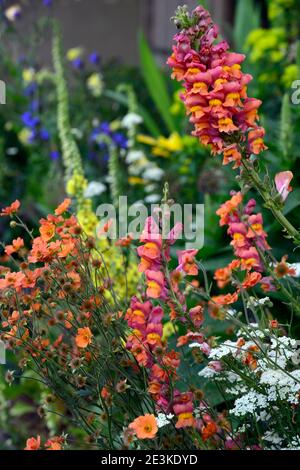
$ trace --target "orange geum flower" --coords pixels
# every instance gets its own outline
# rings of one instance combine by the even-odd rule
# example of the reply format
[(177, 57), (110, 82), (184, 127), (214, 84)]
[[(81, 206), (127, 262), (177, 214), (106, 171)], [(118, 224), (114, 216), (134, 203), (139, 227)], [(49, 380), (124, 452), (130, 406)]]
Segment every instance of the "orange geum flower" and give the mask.
[(75, 247), (75, 243), (74, 243), (71, 241), (67, 241), (66, 243), (62, 243), (60, 247), (60, 251), (58, 253), (58, 257), (61, 258), (65, 258), (73, 251)]
[(83, 348), (83, 349), (87, 347), (91, 344), (93, 335), (89, 327), (84, 327), (86, 328), (79, 328), (77, 334), (76, 339), (75, 337), (76, 344), (79, 348)]
[(138, 439), (154, 439), (158, 431), (158, 428), (155, 416), (153, 415), (147, 414), (145, 415), (137, 418), (129, 425), (129, 429), (132, 429), (135, 433)]
[(39, 230), (41, 235), (41, 239), (46, 242), (50, 240), (54, 237), (55, 233), (55, 225), (47, 221), (42, 221), (42, 224)]
[(232, 294), (231, 294), (216, 296), (212, 297), (212, 302), (218, 305), (229, 305), (234, 303), (238, 301), (238, 293), (236, 292)]
[(9, 206), (5, 208), (3, 208), (0, 214), (0, 216), (6, 216), (11, 215), (17, 212), (21, 204), (19, 200), (16, 200)]
[(215, 271), (214, 278), (217, 282), (218, 287), (221, 289), (228, 285), (230, 281), (232, 273), (231, 269), (227, 266), (227, 267), (219, 269)]
[(251, 272), (253, 273), (248, 273), (245, 279), (242, 284), (242, 287), (245, 289), (251, 288), (258, 284), (261, 280), (262, 279), (262, 275), (260, 273), (256, 272)]
[(40, 449), (41, 441), (41, 440), (40, 436), (37, 436), (37, 438), (32, 437), (27, 440), (25, 449), (24, 450), (32, 451), (36, 451)]
[(286, 261), (287, 261), (287, 256), (283, 256), (285, 257), (282, 257), (281, 262), (278, 263), (275, 268), (275, 272), (278, 278), (283, 278), (286, 276), (295, 276), (296, 272), (295, 269), (290, 267)]
[(17, 239), (13, 240), (12, 245), (7, 245), (5, 248), (5, 253), (10, 256), (11, 255), (14, 253), (18, 252), (20, 248), (24, 247), (24, 242), (22, 238), (18, 237)]
[(69, 199), (66, 199), (59, 205), (55, 211), (55, 213), (57, 216), (61, 215), (66, 212), (69, 207), (71, 203), (71, 199), (67, 198)]

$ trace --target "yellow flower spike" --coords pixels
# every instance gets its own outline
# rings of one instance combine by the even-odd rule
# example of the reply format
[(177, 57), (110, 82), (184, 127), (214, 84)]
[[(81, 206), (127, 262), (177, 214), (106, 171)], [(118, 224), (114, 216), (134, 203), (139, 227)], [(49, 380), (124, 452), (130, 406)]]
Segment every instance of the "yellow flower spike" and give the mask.
[(183, 150), (183, 144), (181, 136), (177, 133), (175, 132), (170, 135), (167, 139), (163, 137), (158, 138), (158, 146), (162, 147), (167, 150), (171, 152), (175, 152)]
[(167, 151), (162, 149), (161, 147), (153, 147), (152, 150), (152, 155), (159, 157), (167, 158), (170, 157), (170, 152)]
[(18, 136), (20, 141), (23, 145), (27, 145), (29, 144), (29, 140), (31, 133), (30, 129), (24, 128), (19, 132)]
[(156, 139), (153, 138), (149, 136), (141, 134), (140, 134), (138, 135), (137, 136), (137, 142), (141, 143), (146, 145), (155, 146), (157, 142)]
[(131, 185), (145, 185), (145, 181), (144, 179), (137, 176), (130, 176), (128, 179), (128, 183)]
[(67, 60), (71, 61), (72, 62), (77, 59), (81, 57), (83, 53), (83, 48), (79, 47), (75, 48), (72, 48), (68, 50), (66, 56)]
[(82, 174), (74, 173), (70, 180), (67, 181), (66, 188), (67, 194), (71, 196), (75, 196), (79, 194), (83, 194), (88, 184), (87, 180), (85, 178)]
[(99, 73), (93, 73), (87, 80), (87, 86), (88, 88), (91, 92), (94, 97), (100, 97), (102, 94), (104, 85), (103, 82), (102, 75)]
[(85, 233), (89, 236), (95, 236), (96, 228), (99, 222), (97, 217), (93, 211), (92, 205), (92, 201), (89, 199), (84, 199), (81, 203), (79, 208), (77, 212), (77, 216), (79, 224), (81, 225)]
[(33, 82), (35, 80), (36, 74), (35, 70), (32, 68), (27, 68), (23, 70), (22, 75), (23, 81), (28, 84), (29, 83)]

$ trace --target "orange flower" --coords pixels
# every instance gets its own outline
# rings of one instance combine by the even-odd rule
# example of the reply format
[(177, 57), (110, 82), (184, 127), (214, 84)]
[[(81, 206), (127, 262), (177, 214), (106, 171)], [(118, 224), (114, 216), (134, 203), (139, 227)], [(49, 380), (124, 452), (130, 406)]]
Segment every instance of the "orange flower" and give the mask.
[(54, 437), (50, 439), (45, 443), (45, 447), (47, 450), (56, 451), (62, 450), (62, 446), (65, 442), (65, 438), (63, 437), (54, 436)]
[(282, 257), (281, 262), (280, 262), (276, 265), (275, 272), (278, 278), (283, 278), (286, 276), (295, 276), (296, 272), (295, 269), (291, 268), (287, 263), (287, 256), (283, 256), (285, 257)]
[(76, 345), (80, 348), (86, 348), (92, 342), (92, 338), (93, 336), (89, 327), (84, 327), (86, 328), (79, 328), (77, 334), (76, 339), (75, 337)]
[(217, 281), (217, 284), (220, 289), (224, 288), (230, 281), (232, 272), (230, 268), (228, 267), (224, 267), (226, 268), (222, 268), (215, 271), (214, 279)]
[(189, 427), (194, 427), (195, 423), (195, 419), (192, 412), (185, 412), (187, 413), (182, 413), (178, 415), (178, 420), (175, 426), (177, 429)]
[(74, 250), (75, 246), (75, 244), (71, 241), (67, 241), (69, 242), (63, 243), (61, 245), (61, 251), (59, 251), (58, 256), (60, 258), (65, 258)]
[(46, 242), (53, 238), (53, 237), (55, 233), (55, 225), (49, 222), (45, 221), (46, 222), (42, 222), (42, 224), (39, 230), (41, 235), (41, 239)]
[(213, 304), (214, 303), (218, 305), (229, 305), (234, 303), (238, 301), (238, 293), (236, 292), (232, 294), (231, 294), (216, 296), (212, 297)]
[(135, 433), (138, 439), (152, 439), (156, 436), (158, 429), (156, 419), (154, 415), (146, 414), (146, 415), (136, 418), (129, 426), (129, 428), (133, 430)]
[(199, 250), (195, 250), (192, 249), (188, 250), (178, 251), (177, 254), (179, 262), (179, 266), (178, 266), (177, 270), (182, 271), (186, 274), (194, 276), (198, 275), (198, 267), (195, 260), (195, 256), (197, 255), (198, 251)]
[(26, 446), (24, 450), (32, 451), (36, 451), (40, 449), (41, 441), (41, 440), (40, 436), (37, 436), (37, 438), (33, 438), (33, 437), (28, 439), (26, 443)]
[(48, 440), (45, 445), (45, 448), (49, 451), (58, 451), (62, 450), (62, 444), (53, 438), (52, 440)]
[(13, 240), (12, 245), (7, 245), (5, 248), (5, 253), (10, 256), (12, 254), (18, 252), (18, 250), (24, 246), (24, 242), (22, 238), (18, 237), (17, 239)]
[(58, 216), (63, 214), (69, 207), (71, 203), (71, 199), (65, 199), (57, 208), (55, 211), (55, 214)]
[(237, 192), (239, 193), (234, 194), (230, 200), (225, 202), (216, 213), (220, 218), (221, 218), (220, 223), (221, 226), (228, 225), (229, 217), (232, 213), (236, 211), (238, 207), (241, 203), (243, 199), (241, 192)]
[(11, 215), (17, 212), (20, 206), (21, 205), (19, 200), (17, 200), (14, 202), (9, 206), (5, 208), (3, 208), (0, 214), (0, 216), (6, 216)]
[(206, 441), (216, 434), (218, 429), (216, 424), (212, 421), (211, 421), (203, 427), (201, 435), (204, 442)]
[(261, 280), (262, 279), (262, 275), (260, 273), (256, 272), (248, 273), (242, 285), (243, 288), (246, 289), (253, 287), (258, 284)]

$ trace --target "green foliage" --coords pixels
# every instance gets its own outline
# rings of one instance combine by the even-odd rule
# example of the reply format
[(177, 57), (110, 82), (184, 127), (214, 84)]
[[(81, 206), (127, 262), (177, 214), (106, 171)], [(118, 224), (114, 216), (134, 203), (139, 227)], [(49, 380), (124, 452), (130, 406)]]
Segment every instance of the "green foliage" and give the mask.
[(66, 82), (65, 80), (64, 71), (60, 33), (57, 25), (54, 26), (53, 48), (52, 53), (56, 79), (57, 101), (57, 124), (62, 147), (62, 152), (64, 163), (66, 170), (66, 176), (67, 180), (75, 173), (82, 175), (83, 171), (80, 153), (77, 145), (71, 131), (71, 128), (69, 112), (69, 100)]
[(144, 35), (141, 32), (139, 39), (139, 43), (140, 59), (143, 76), (149, 92), (169, 132), (173, 132), (177, 130), (172, 116), (170, 112), (171, 102), (166, 84), (164, 75), (156, 64), (154, 56)]
[(236, 47), (238, 51), (244, 51), (245, 47), (246, 39), (249, 33), (254, 29), (258, 28), (260, 24), (260, 14), (259, 10), (255, 5), (253, 0), (238, 0), (235, 15), (235, 22), (234, 26), (233, 35)]

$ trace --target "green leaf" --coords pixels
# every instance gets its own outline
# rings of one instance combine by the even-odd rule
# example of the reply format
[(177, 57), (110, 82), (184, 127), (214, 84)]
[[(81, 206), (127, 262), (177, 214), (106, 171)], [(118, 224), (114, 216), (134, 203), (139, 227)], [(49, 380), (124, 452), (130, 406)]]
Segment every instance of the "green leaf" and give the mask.
[(156, 63), (154, 56), (143, 33), (141, 33), (139, 37), (139, 46), (141, 67), (143, 76), (149, 92), (169, 131), (171, 133), (177, 130), (171, 112), (170, 114), (171, 101), (166, 84), (164, 75)]
[(234, 36), (235, 46), (237, 50), (242, 51), (245, 49), (245, 45), (246, 39), (248, 35), (253, 29), (257, 29), (260, 25), (260, 16), (259, 9), (255, 8), (253, 0), (238, 0), (235, 16), (235, 20), (233, 36)]

